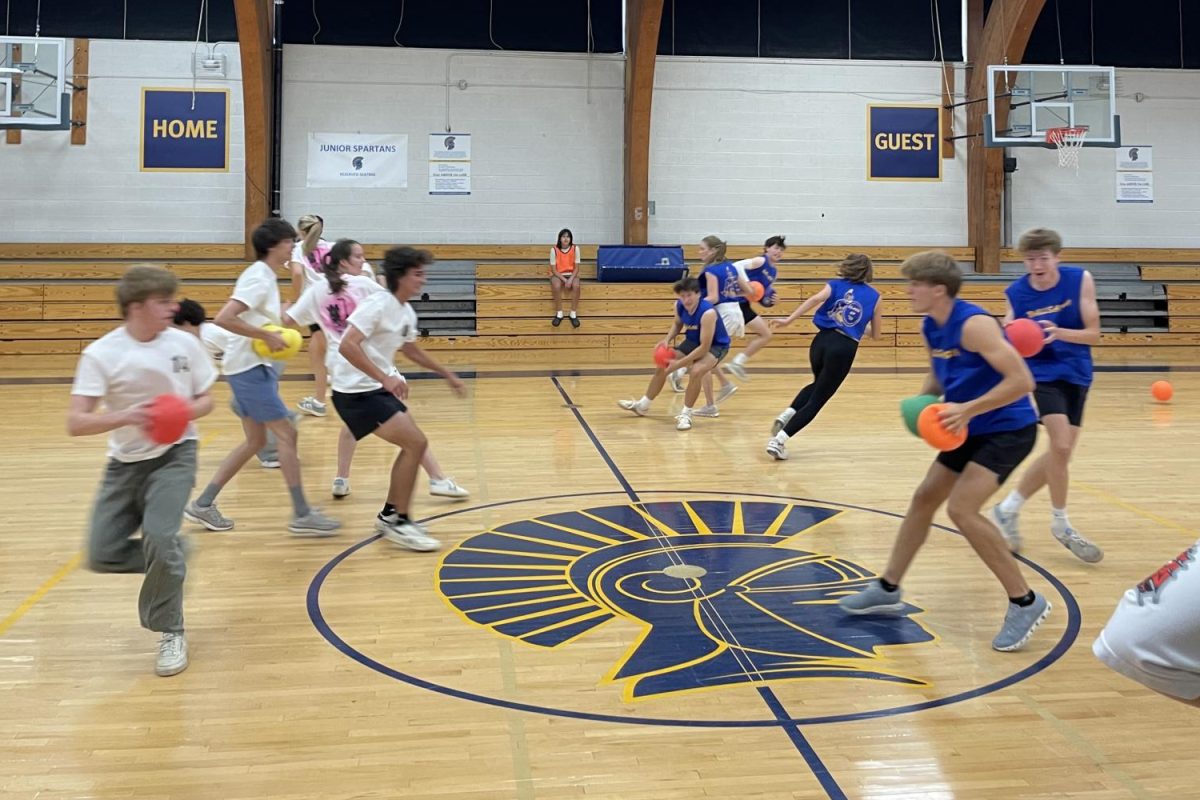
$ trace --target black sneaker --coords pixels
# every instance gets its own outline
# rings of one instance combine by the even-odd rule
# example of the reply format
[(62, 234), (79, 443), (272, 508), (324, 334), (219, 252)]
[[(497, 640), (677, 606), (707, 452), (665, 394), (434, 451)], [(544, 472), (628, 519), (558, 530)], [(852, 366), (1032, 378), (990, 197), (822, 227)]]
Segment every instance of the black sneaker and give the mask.
[(562, 323), (562, 316), (555, 316), (552, 320), (552, 326), (557, 327)]
[(570, 320), (571, 325), (575, 328), (580, 328), (580, 322), (577, 317), (571, 317)]

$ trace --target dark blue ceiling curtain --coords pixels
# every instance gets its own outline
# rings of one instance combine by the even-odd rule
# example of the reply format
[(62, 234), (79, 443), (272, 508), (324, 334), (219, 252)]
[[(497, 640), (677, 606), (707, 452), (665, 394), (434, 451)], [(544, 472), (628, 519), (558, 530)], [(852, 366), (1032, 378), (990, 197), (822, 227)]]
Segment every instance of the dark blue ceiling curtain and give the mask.
[[(42, 0), (40, 35), (50, 37), (112, 39), (195, 40), (200, 10), (200, 0), (128, 0), (127, 4), (121, 0)], [(208, 14), (208, 37), (210, 41), (235, 41), (237, 37), (233, 6), (233, 0), (210, 0)], [(35, 36), (37, 16), (37, 0), (11, 0), (10, 35)], [(0, 14), (7, 6), (9, 0), (0, 0)]]
[[(1183, 38), (1183, 64), (1188, 68), (1200, 68), (1200, 2), (1193, 0), (1123, 0), (1047, 0), (1032, 33), (1023, 62), (1034, 64), (1060, 64), (1060, 33), (1062, 63), (1073, 65), (1093, 64), (1132, 68), (1181, 68), (1181, 34)], [(990, 15), (992, 3), (985, 2)]]
[[(342, 45), (395, 46), (458, 49), (538, 51), (587, 53), (588, 49), (587, 26), (588, 0), (493, 0), (491, 4), (491, 34), (489, 38), (489, 0), (405, 0), (401, 25), (401, 0), (316, 0), (316, 14), (321, 30), (314, 19), (311, 0), (295, 0), (285, 5), (284, 42), (295, 44), (311, 44), (315, 33), (317, 44)], [(591, 0), (593, 52), (614, 53), (622, 51), (621, 0)]]

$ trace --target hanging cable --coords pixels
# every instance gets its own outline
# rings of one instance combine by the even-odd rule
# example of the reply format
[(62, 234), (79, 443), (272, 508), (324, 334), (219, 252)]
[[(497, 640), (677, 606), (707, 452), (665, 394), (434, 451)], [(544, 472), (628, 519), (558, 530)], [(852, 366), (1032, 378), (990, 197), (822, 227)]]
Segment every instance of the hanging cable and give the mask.
[(1060, 65), (1065, 65), (1062, 35), (1060, 11), (1059, 0), (1055, 0), (1056, 27), (1059, 51)]
[(123, 17), (122, 36), (123, 40), (127, 40), (128, 5), (128, 0), (123, 0)]
[(196, 41), (193, 51), (192, 68), (193, 76), (191, 110), (195, 111), (197, 91), (197, 80), (196, 57), (199, 49), (201, 38), (201, 31), (206, 30), (205, 23), (207, 4), (207, 0), (201, 0), (199, 16), (197, 28)]
[(940, 57), (942, 82), (944, 95), (947, 103), (953, 102), (953, 100), (946, 71), (946, 62), (944, 54), (944, 46), (940, 24), (940, 9), (939, 4), (940, 0), (931, 0), (933, 12), (933, 18), (935, 38), (935, 57)]
[(675, 7), (675, 0), (671, 0), (671, 53), (673, 56), (676, 54), (675, 37), (676, 24)]
[(761, 58), (762, 56), (761, 50), (762, 20), (762, 4), (761, 0), (758, 0), (757, 5), (757, 40), (756, 49), (757, 57)]
[(401, 0), (400, 7), (400, 18), (393, 35), (393, 41), (398, 46), (403, 46), (398, 39), (398, 35), (402, 26), (405, 14), (405, 0)]
[(11, 4), (11, 0), (8, 0), (6, 7), (5, 35), (10, 35), (10, 24)]
[(1179, 19), (1180, 25), (1179, 29), (1180, 49), (1180, 67), (1181, 69), (1185, 68), (1184, 32), (1183, 15), (1183, 0), (1179, 0)]
[(587, 0), (587, 22), (586, 26), (587, 36), (587, 52), (589, 55), (593, 53), (594, 49), (594, 39), (592, 23), (591, 6), (591, 0)]
[(852, 60), (852, 19), (851, 6), (852, 0), (847, 0), (847, 43), (848, 53), (847, 58)]
[(1089, 0), (1090, 20), (1090, 43), (1091, 59), (1090, 63), (1094, 65), (1097, 63), (1095, 53), (1095, 46), (1094, 23), (1095, 16), (1094, 11), (1094, 0)]
[(493, 36), (493, 14), (494, 0), (489, 0), (489, 10), (488, 27), (489, 39), (493, 45), (498, 49), (503, 50), (504, 48), (497, 44)]
[(312, 15), (313, 19), (316, 24), (316, 29), (312, 37), (312, 44), (317, 44), (317, 39), (322, 27), (317, 14), (316, 7), (316, 0), (312, 0)]

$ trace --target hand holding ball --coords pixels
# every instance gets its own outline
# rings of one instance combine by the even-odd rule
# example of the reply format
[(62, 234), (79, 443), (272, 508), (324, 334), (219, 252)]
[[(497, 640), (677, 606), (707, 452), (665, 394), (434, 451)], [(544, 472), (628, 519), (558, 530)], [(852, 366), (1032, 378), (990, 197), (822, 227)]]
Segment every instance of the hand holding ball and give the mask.
[(938, 401), (937, 396), (925, 394), (906, 398), (901, 401), (900, 408), (903, 421), (908, 431), (914, 436), (920, 436), (918, 428), (918, 419), (925, 408)]
[(940, 451), (948, 451), (955, 450), (965, 442), (968, 434), (965, 428), (956, 433), (948, 430), (941, 421), (939, 416), (944, 406), (942, 403), (934, 403), (925, 407), (918, 416), (917, 425), (919, 435), (931, 446)]
[(1009, 341), (1023, 358), (1029, 358), (1038, 354), (1044, 346), (1045, 336), (1042, 328), (1036, 321), (1026, 318), (1019, 318), (1014, 320), (1005, 327), (1005, 333)]
[(749, 299), (754, 302), (758, 302), (763, 299), (765, 292), (765, 288), (763, 284), (752, 280), (749, 285), (750, 285)]
[(674, 358), (674, 350), (666, 345), (660, 344), (655, 349), (653, 355), (653, 360), (658, 367), (664, 369), (669, 365)]
[(275, 360), (286, 360), (299, 352), (303, 342), (301, 334), (295, 329), (270, 324), (263, 326), (263, 330), (277, 334), (284, 340), (285, 346), (282, 350), (272, 351), (264, 340), (257, 338), (253, 340), (253, 349), (259, 356)]
[(156, 444), (174, 444), (184, 434), (191, 419), (191, 404), (185, 398), (172, 394), (164, 394), (156, 397), (147, 405), (146, 410), (149, 420), (145, 428), (146, 435)]

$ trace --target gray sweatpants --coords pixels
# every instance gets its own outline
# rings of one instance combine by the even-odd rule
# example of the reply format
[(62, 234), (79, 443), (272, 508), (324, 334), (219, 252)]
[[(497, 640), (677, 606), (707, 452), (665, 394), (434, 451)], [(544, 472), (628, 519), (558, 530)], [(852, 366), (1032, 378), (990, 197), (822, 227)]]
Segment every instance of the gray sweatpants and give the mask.
[[(182, 632), (184, 628), (182, 604), (186, 564), (181, 534), (182, 513), (194, 486), (197, 467), (197, 442), (185, 441), (174, 446), (158, 458), (130, 463), (109, 459), (93, 509), (88, 542), (88, 565), (98, 573), (145, 573), (139, 597), (139, 613), (142, 626), (155, 632)], [(139, 529), (143, 532), (140, 539), (133, 538)]]

